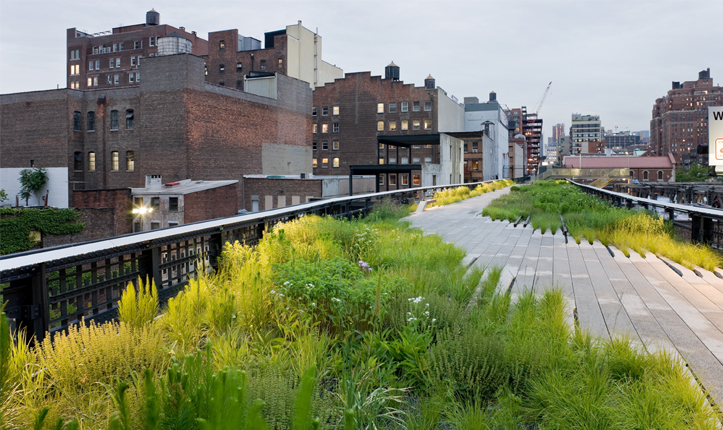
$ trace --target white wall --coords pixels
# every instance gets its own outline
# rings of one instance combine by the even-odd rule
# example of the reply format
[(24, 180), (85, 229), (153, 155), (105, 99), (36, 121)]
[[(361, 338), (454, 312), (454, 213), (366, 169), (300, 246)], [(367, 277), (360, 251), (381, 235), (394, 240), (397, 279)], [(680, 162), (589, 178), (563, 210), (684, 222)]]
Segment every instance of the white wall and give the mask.
[[(342, 177), (326, 177), (316, 176), (313, 178), (317, 179), (322, 178), (322, 197), (327, 198), (348, 196), (349, 191), (349, 180), (348, 176)], [(376, 192), (376, 176), (357, 176), (355, 175), (353, 179), (353, 194), (359, 194), (372, 193)]]
[(267, 77), (263, 77), (245, 78), (244, 85), (244, 91), (248, 93), (277, 100), (277, 80), (276, 76), (269, 76)]
[(304, 81), (309, 83), (312, 89), (316, 86), (322, 86), (326, 83), (333, 82), (334, 79), (343, 78), (343, 70), (322, 60), (322, 37), (303, 27), (300, 20), (297, 25), (290, 25), (286, 27), (287, 41), (287, 75)]
[(447, 96), (445, 92), (439, 88), (437, 89), (438, 103), (438, 122), (437, 129), (439, 133), (450, 132), (455, 132), (464, 131), (464, 124), (465, 114), (464, 107), (460, 105)]
[[(45, 205), (45, 197), (47, 192), (48, 198), (48, 206), (59, 208), (69, 208), (68, 167), (52, 167), (47, 169), (48, 180), (43, 188), (37, 194), (37, 199), (34, 195), (29, 198), (27, 206), (41, 206)], [(2, 203), (3, 206), (9, 204), (15, 206), (17, 195), (20, 202), (20, 206), (26, 206), (25, 200), (19, 198), (20, 191), (22, 187), (19, 180), (20, 176), (20, 172), (24, 168), (0, 168), (0, 188), (4, 189), (8, 196), (9, 200)]]
[(262, 174), (267, 175), (296, 175), (313, 171), (312, 160), (312, 148), (309, 146), (304, 146), (275, 143), (268, 143), (264, 142), (262, 145)]
[(492, 141), (489, 148), (483, 152), (483, 172), (489, 172), (484, 174), (484, 180), (502, 179), (510, 177), (509, 169), (503, 168), (509, 165), (508, 158), (509, 143), (508, 138), (508, 131), (501, 119), (504, 114), (501, 110), (489, 110), (487, 111), (465, 111), (465, 131), (480, 131), (485, 129), (484, 123), (488, 121), (492, 123), (490, 126), (490, 137)]
[(440, 134), (440, 164), (422, 164), (421, 186), (446, 185), (463, 183), (463, 171), (464, 165), (462, 140), (450, 136), (446, 134)]

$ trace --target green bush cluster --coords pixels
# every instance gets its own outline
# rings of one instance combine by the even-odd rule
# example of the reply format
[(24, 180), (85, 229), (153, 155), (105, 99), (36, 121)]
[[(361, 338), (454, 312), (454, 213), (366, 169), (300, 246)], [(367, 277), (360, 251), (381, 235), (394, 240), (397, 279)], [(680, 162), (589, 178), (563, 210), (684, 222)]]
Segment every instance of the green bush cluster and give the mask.
[(0, 244), (0, 254), (4, 255), (12, 253), (30, 250), (35, 246), (36, 242), (30, 241), (30, 231), (39, 231), (44, 234), (75, 234), (83, 230), (86, 224), (75, 221), (81, 214), (73, 209), (56, 209), (52, 208), (42, 209), (21, 209), (1, 208), (0, 213), (0, 236), (2, 240)]
[(434, 194), (434, 198), (436, 201), (430, 206), (444, 206), (474, 197), (509, 186), (515, 182), (509, 179), (505, 179), (481, 184), (477, 185), (474, 189), (470, 190), (469, 186), (462, 186), (439, 191)]
[(690, 382), (683, 368), (663, 354), (651, 354), (625, 340), (597, 341), (568, 325), (564, 299), (558, 290), (539, 297), (527, 293), (517, 298), (495, 292), (500, 270), (492, 270), (479, 286), (483, 270), (468, 270), (460, 263), (465, 253), (434, 236), (426, 236), (396, 220), (408, 210), (390, 204), (363, 220), (340, 220), (311, 216), (275, 226), (254, 249), (239, 243), (226, 244), (216, 273), (201, 273), (161, 310), (152, 283), (127, 288), (122, 297), (120, 323), (78, 324), (38, 345), (30, 346), (21, 332), (11, 343), (3, 314), (0, 328), (0, 424), (10, 428), (205, 429), (395, 429), (572, 428), (588, 422), (613, 428), (716, 428), (718, 415), (707, 406), (705, 394)]

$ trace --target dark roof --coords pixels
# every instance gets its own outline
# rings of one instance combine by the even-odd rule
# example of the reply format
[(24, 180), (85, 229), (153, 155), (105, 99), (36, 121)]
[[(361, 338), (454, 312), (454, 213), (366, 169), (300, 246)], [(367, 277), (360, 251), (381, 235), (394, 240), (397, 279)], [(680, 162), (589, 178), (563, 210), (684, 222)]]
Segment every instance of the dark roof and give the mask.
[(387, 173), (408, 173), (415, 170), (421, 171), (423, 167), (419, 164), (387, 164), (383, 165), (350, 165), (350, 171), (352, 175), (357, 175)]
[(403, 147), (409, 147), (412, 145), (439, 145), (440, 138), (440, 134), (430, 134), (428, 135), (383, 135), (377, 136), (378, 143), (383, 143)]

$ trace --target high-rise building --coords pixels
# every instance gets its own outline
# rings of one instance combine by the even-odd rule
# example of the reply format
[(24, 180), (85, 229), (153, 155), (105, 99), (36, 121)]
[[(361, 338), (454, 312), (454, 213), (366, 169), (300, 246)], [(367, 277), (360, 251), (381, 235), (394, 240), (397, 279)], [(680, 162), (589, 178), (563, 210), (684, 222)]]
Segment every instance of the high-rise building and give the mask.
[(656, 99), (652, 112), (652, 119), (650, 123), (650, 147), (658, 155), (665, 155), (672, 153), (679, 164), (688, 165), (691, 161), (707, 163), (708, 159), (707, 155), (699, 156), (697, 149), (699, 145), (708, 145), (708, 106), (723, 106), (723, 87), (713, 85), (713, 80), (710, 76), (710, 69), (699, 72), (698, 80), (682, 82), (672, 82), (672, 88), (664, 97)]
[(572, 122), (569, 133), (571, 141), (571, 155), (596, 153), (600, 151), (600, 147), (604, 148), (603, 133), (603, 129), (601, 125), (600, 117), (596, 115), (585, 115), (574, 113), (571, 117)]
[(537, 113), (529, 113), (528, 115), (525, 105), (521, 109), (523, 117), (523, 135), (525, 136), (527, 145), (527, 174), (536, 174), (538, 171), (541, 153), (540, 155), (543, 120), (537, 117)]
[(559, 138), (565, 135), (565, 128), (564, 123), (558, 123), (552, 127), (552, 135), (551, 142), (556, 145), (556, 142), (557, 144)]

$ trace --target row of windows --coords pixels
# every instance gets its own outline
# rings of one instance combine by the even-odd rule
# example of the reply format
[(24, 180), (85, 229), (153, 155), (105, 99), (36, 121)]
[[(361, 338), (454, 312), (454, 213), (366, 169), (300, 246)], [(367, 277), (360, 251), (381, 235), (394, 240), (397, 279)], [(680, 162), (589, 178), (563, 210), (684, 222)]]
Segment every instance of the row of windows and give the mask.
[[(388, 103), (388, 113), (397, 113), (397, 103)], [(377, 113), (381, 114), (385, 113), (385, 103), (381, 102), (377, 104)], [(408, 112), (409, 109), (408, 102), (400, 102), (400, 112)], [(412, 107), (414, 112), (420, 112), (421, 102), (415, 100)], [(432, 101), (424, 101), (424, 111), (432, 111)]]
[[(402, 186), (408, 186), (408, 175), (404, 174), (399, 174), (399, 180)], [(397, 174), (388, 174), (389, 181), (389, 185), (397, 185)], [(413, 186), (419, 186), (421, 182), (420, 175), (416, 174), (412, 175), (413, 181)], [(379, 185), (385, 185), (385, 174), (380, 174), (378, 181)]]
[[(74, 152), (74, 171), (82, 171), (84, 165), (82, 152)], [(135, 166), (134, 157), (134, 151), (126, 151), (126, 171), (134, 171)], [(111, 171), (118, 171), (120, 162), (119, 159), (119, 151), (111, 151)], [(88, 171), (96, 171), (96, 152), (88, 152)]]
[[(379, 149), (383, 149), (385, 148), (385, 144), (381, 143), (378, 145)], [(412, 148), (414, 149), (418, 149), (422, 146), (418, 145), (412, 145)], [(396, 146), (394, 145), (389, 145), (389, 149), (396, 149)], [(432, 148), (432, 145), (431, 145), (427, 144), (429, 145), (424, 145), (424, 148)], [(403, 150), (407, 148), (402, 148)]]
[[(99, 45), (101, 46), (93, 46), (92, 51), (93, 54), (99, 54), (115, 52), (119, 52), (124, 50), (124, 43), (122, 42), (120, 43), (115, 43), (109, 46)], [(158, 36), (149, 36), (149, 46), (153, 47), (157, 45)], [(133, 41), (133, 49), (143, 49), (143, 40)], [(79, 55), (78, 57), (74, 59), (79, 59)], [(72, 57), (72, 50), (71, 55)]]
[[(240, 73), (243, 71), (243, 67), (242, 62), (236, 62), (236, 71)], [(260, 70), (266, 70), (266, 60), (260, 60)], [(224, 75), (225, 71), (225, 64), (219, 64), (219, 73)], [(280, 70), (283, 68), (283, 59), (279, 58), (278, 61), (278, 66)], [(205, 75), (208, 75), (208, 69), (205, 65)]]
[[(328, 133), (329, 131), (329, 124), (327, 123), (322, 123), (321, 126), (321, 132), (324, 133)], [(335, 134), (339, 132), (339, 123), (332, 123), (332, 130)], [(312, 132), (317, 134), (318, 130), (318, 124), (312, 124)]]
[[(332, 115), (334, 116), (338, 116), (340, 111), (340, 109), (338, 105), (332, 107)], [(321, 115), (324, 116), (328, 116), (329, 114), (329, 107), (327, 106), (323, 106)], [(316, 106), (312, 107), (312, 116), (316, 117), (318, 112)]]
[[(432, 130), (432, 119), (424, 119), (423, 126), (425, 130)], [(412, 130), (420, 130), (422, 123), (420, 120), (412, 120)], [(397, 121), (388, 121), (388, 131), (397, 131)], [(409, 130), (409, 120), (401, 120), (401, 130)], [(385, 121), (378, 121), (377, 126), (377, 131), (385, 131)]]
[[(409, 158), (405, 156), (401, 157), (400, 164), (409, 164)], [(397, 157), (389, 157), (388, 164), (397, 164)], [(420, 164), (420, 157), (412, 157), (412, 164)], [(424, 158), (424, 163), (428, 164), (432, 164), (432, 158), (428, 156)], [(379, 164), (385, 164), (385, 158), (381, 157), (379, 159)]]
[[(339, 150), (339, 141), (332, 141), (332, 150)], [(325, 142), (322, 142), (322, 150), (327, 150), (329, 149), (327, 141), (323, 141)], [(313, 150), (316, 151), (317, 149), (317, 143), (315, 140), (312, 145)]]
[[(329, 159), (327, 158), (322, 158), (321, 161), (321, 167), (324, 168), (328, 168), (329, 166)], [(339, 164), (339, 159), (340, 158), (336, 157), (332, 159), (332, 167), (336, 168), (340, 167)], [(313, 158), (312, 161), (313, 168), (317, 168), (318, 166), (318, 162), (317, 158)]]
[[(179, 197), (168, 197), (168, 211), (173, 212), (177, 212), (179, 209)], [(149, 207), (156, 211), (160, 210), (161, 204), (160, 197), (151, 197)], [(144, 197), (134, 197), (134, 207), (140, 207), (144, 206)]]
[[(110, 116), (110, 130), (119, 130), (119, 112), (116, 110), (112, 110)], [(95, 112), (89, 111), (86, 118), (86, 132), (95, 131)], [(130, 109), (126, 109), (126, 130), (134, 130), (134, 110)], [(75, 111), (73, 114), (73, 131), (82, 131), (81, 116), (81, 112)]]

